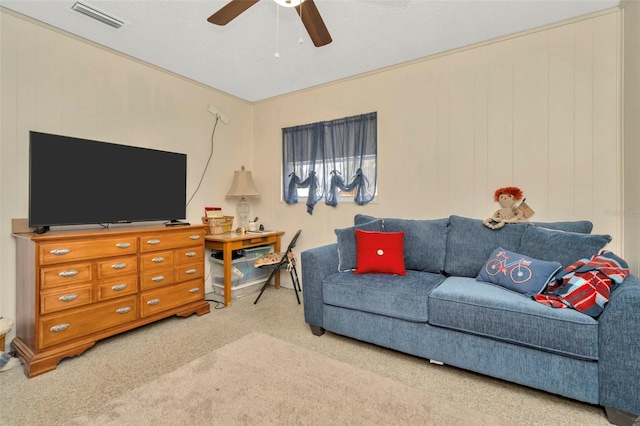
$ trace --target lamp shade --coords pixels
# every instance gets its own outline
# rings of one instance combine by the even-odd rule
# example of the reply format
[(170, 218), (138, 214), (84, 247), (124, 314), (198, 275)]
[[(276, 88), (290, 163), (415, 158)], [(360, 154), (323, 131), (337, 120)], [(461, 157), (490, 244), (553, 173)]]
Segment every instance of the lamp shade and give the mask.
[(226, 195), (227, 198), (240, 197), (259, 196), (261, 195), (259, 191), (256, 187), (253, 181), (251, 171), (246, 171), (243, 165), (240, 171), (235, 171), (233, 181), (231, 186), (229, 190)]

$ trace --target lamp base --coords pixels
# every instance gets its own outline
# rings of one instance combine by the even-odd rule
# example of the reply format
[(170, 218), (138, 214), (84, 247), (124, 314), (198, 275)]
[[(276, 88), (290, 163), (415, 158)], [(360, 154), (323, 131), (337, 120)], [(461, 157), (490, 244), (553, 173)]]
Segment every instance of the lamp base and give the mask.
[(249, 220), (250, 205), (248, 201), (247, 201), (245, 197), (241, 197), (240, 201), (238, 203), (236, 208), (238, 219), (238, 228), (248, 229), (249, 224)]

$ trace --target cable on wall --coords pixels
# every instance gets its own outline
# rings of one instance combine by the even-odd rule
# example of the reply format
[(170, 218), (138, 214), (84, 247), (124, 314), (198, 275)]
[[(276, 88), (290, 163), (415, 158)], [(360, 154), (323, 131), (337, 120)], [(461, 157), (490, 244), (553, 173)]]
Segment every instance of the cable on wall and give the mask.
[(216, 120), (212, 130), (210, 143), (211, 143), (210, 149), (210, 153), (204, 168), (202, 175), (198, 184), (194, 192), (187, 202), (185, 207), (187, 207), (197, 193), (205, 176), (213, 154), (214, 142), (214, 137), (217, 126), (220, 120), (220, 116), (216, 115)]

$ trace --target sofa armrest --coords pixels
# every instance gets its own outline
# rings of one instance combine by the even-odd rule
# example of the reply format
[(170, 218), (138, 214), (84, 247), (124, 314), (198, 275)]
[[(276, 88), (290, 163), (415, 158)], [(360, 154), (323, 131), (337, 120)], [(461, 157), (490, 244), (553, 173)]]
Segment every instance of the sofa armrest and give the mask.
[(326, 245), (302, 251), (301, 255), (301, 263), (305, 321), (313, 328), (323, 328), (323, 281), (326, 276), (338, 272), (338, 262), (337, 243)]
[(617, 409), (640, 416), (640, 358), (640, 278), (630, 274), (623, 283), (612, 293), (611, 297), (599, 319), (599, 365), (600, 405)]

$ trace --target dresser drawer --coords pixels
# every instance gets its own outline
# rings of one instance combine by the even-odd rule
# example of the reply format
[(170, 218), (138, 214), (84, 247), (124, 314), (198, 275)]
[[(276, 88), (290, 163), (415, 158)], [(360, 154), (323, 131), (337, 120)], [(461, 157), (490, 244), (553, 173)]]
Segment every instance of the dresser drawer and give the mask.
[(41, 289), (46, 289), (63, 286), (79, 284), (85, 282), (91, 282), (92, 278), (92, 263), (76, 263), (72, 264), (42, 268), (40, 270), (40, 283)]
[(97, 288), (98, 294), (96, 299), (100, 301), (137, 293), (138, 289), (138, 275), (129, 275), (131, 276), (120, 277), (113, 279), (105, 280), (98, 283)]
[(97, 271), (99, 279), (107, 278), (117, 276), (121, 276), (138, 273), (137, 260), (137, 256), (129, 256), (127, 257), (117, 257), (97, 262)]
[(176, 282), (178, 282), (195, 279), (204, 277), (204, 264), (201, 262), (199, 263), (182, 265), (175, 268), (175, 276)]
[(93, 286), (89, 284), (87, 285), (70, 286), (51, 291), (43, 291), (40, 295), (40, 311), (42, 315), (54, 312), (90, 304), (92, 301)]
[(173, 266), (174, 258), (174, 250), (169, 250), (165, 251), (154, 252), (146, 254), (140, 256), (140, 270), (144, 272), (161, 268), (169, 267)]
[(202, 300), (204, 291), (204, 284), (203, 280), (194, 280), (141, 293), (140, 298), (140, 311), (141, 317), (149, 316), (184, 304), (193, 301)]
[(137, 237), (129, 236), (118, 238), (105, 238), (63, 241), (39, 244), (38, 252), (40, 263), (44, 265), (103, 257), (132, 254), (137, 254)]
[(103, 302), (75, 309), (69, 312), (48, 315), (40, 318), (38, 334), (38, 342), (40, 348), (48, 347), (112, 327), (132, 321), (137, 320), (137, 311), (136, 296), (129, 296), (111, 301)]
[(204, 244), (204, 228), (194, 229), (182, 232), (170, 233), (147, 234), (140, 237), (140, 251), (145, 252), (182, 247), (200, 243)]
[(200, 262), (204, 262), (204, 247), (196, 246), (198, 247), (190, 247), (178, 249), (175, 252), (175, 264), (178, 265), (189, 263)]
[(171, 284), (175, 282), (174, 276), (174, 272), (173, 268), (167, 268), (145, 273), (140, 275), (140, 290), (146, 290), (155, 288)]

